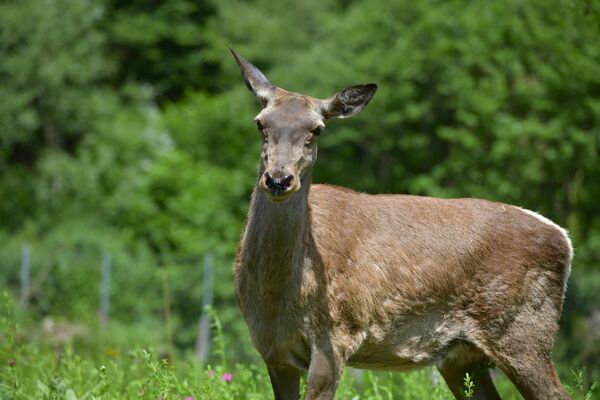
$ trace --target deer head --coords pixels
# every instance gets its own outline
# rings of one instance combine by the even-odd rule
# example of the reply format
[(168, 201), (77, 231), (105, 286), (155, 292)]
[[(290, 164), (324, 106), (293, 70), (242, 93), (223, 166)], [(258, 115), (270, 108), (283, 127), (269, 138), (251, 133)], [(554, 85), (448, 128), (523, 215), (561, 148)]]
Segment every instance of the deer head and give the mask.
[(349, 87), (324, 100), (288, 91), (274, 86), (260, 70), (230, 49), (239, 66), (246, 85), (262, 104), (263, 108), (255, 118), (263, 143), (261, 158), (259, 185), (270, 200), (274, 202), (283, 202), (300, 189), (304, 178), (309, 176), (309, 172), (317, 157), (317, 142), (327, 120), (333, 118), (346, 118), (357, 114), (369, 103), (378, 86), (373, 83)]

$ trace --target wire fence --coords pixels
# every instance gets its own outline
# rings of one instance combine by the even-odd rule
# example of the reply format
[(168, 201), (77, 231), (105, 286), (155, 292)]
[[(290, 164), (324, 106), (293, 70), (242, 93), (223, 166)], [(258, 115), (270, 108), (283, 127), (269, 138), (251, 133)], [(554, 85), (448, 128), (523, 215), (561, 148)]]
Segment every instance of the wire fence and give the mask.
[[(210, 355), (211, 331), (210, 309), (213, 305), (214, 281), (215, 268), (214, 270), (215, 258), (213, 252), (208, 252), (204, 255), (202, 281), (197, 284), (202, 287), (202, 302), (198, 306), (199, 313), (198, 322), (198, 330), (196, 339), (195, 352), (198, 358), (202, 362), (208, 361)], [(106, 327), (110, 322), (110, 316), (114, 269), (119, 267), (114, 265), (113, 257), (109, 251), (101, 251), (98, 258), (98, 265), (100, 269), (100, 277), (97, 315), (102, 327)], [(19, 305), (24, 310), (29, 307), (30, 300), (33, 293), (32, 286), (32, 261), (33, 256), (31, 247), (27, 242), (21, 246), (20, 279)], [(173, 350), (171, 327), (171, 307), (168, 280), (163, 278), (163, 304), (167, 339), (170, 354)], [(48, 274), (44, 273), (46, 279)]]

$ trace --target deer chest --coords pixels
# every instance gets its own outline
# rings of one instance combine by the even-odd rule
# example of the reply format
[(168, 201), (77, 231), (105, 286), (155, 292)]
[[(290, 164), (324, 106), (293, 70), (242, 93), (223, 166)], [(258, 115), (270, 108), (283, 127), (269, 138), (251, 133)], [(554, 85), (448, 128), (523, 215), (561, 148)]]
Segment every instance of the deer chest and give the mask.
[(267, 363), (278, 365), (290, 365), (300, 368), (306, 368), (310, 359), (310, 339), (311, 325), (314, 320), (315, 311), (309, 300), (311, 291), (301, 284), (302, 280), (295, 281), (288, 276), (287, 283), (283, 285), (279, 282), (274, 282), (270, 279), (260, 281), (261, 277), (246, 271), (241, 264), (236, 270), (236, 294), (242, 312), (247, 323), (252, 341)]

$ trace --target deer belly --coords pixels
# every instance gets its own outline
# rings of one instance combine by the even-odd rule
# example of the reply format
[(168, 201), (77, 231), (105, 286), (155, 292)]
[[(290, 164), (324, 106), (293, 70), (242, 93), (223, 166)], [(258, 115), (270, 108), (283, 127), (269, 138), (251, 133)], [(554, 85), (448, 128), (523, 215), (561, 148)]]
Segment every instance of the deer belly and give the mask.
[(436, 348), (417, 348), (410, 346), (397, 346), (390, 348), (384, 346), (370, 345), (366, 345), (360, 349), (349, 358), (348, 363), (350, 367), (366, 369), (399, 370), (408, 370), (428, 366), (436, 363), (443, 359), (444, 349)]
[(372, 326), (366, 338), (358, 349), (349, 359), (348, 365), (356, 368), (375, 369), (388, 369), (405, 370), (423, 367), (437, 363), (444, 359), (451, 345), (460, 335), (460, 327), (447, 321), (435, 318), (431, 319), (423, 316), (420, 321), (413, 321), (412, 325), (409, 321), (401, 326)]

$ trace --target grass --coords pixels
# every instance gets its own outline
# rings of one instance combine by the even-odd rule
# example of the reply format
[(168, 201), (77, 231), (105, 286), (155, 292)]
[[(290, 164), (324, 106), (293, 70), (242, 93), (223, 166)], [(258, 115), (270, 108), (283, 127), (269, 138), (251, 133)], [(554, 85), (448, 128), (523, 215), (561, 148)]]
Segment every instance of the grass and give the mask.
[[(63, 399), (67, 400), (86, 399), (179, 399), (183, 400), (200, 399), (259, 399), (272, 398), (272, 389), (263, 363), (230, 365), (225, 356), (225, 341), (216, 313), (212, 311), (215, 322), (214, 364), (203, 365), (191, 354), (169, 358), (149, 347), (136, 345), (116, 347), (104, 342), (89, 346), (79, 346), (75, 343), (57, 344), (31, 334), (31, 330), (19, 327), (10, 299), (5, 296), (0, 318), (0, 399), (6, 400), (21, 399)], [(348, 369), (344, 373), (337, 392), (337, 399), (359, 399), (376, 400), (407, 399), (421, 400), (426, 399), (439, 400), (454, 399), (439, 375), (434, 369), (425, 369), (407, 373), (393, 373), (364, 371), (360, 372)], [(571, 376), (573, 399), (592, 400), (599, 384), (585, 392), (582, 370)], [(500, 374), (495, 380), (503, 399), (516, 399), (520, 398), (508, 380)], [(475, 388), (470, 377), (465, 377), (465, 395), (470, 396)], [(302, 382), (302, 393), (306, 387), (305, 376)]]

